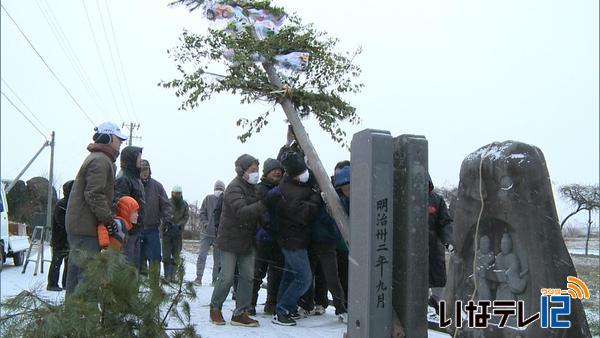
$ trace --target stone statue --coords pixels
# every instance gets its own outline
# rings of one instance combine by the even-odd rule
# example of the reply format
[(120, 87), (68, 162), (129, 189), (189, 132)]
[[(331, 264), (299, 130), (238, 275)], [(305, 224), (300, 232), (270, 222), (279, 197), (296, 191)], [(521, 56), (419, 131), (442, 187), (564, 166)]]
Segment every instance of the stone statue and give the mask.
[(520, 270), (519, 258), (512, 251), (512, 239), (508, 233), (504, 233), (501, 240), (501, 251), (495, 258), (494, 272), (495, 280), (498, 284), (497, 284), (495, 300), (517, 300), (516, 295), (522, 293), (525, 289), (527, 280), (521, 277), (526, 274), (526, 270), (523, 274)]
[(479, 248), (477, 254), (477, 264), (476, 262), (477, 274), (476, 276), (477, 280), (477, 300), (492, 300), (491, 288), (490, 284), (492, 282), (488, 280), (487, 277), (493, 266), (495, 259), (493, 252), (491, 252), (490, 247), (490, 240), (487, 235), (483, 235), (479, 241)]

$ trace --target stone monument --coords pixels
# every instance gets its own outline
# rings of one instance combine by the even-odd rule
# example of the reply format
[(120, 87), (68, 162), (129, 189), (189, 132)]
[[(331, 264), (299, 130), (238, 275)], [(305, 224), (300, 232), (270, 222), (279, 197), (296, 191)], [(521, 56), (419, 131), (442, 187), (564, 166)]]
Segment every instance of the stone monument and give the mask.
[[(461, 301), (465, 304), (472, 299), (476, 301), (522, 301), (524, 319), (541, 312), (541, 288), (566, 289), (567, 277), (577, 275), (561, 233), (548, 171), (544, 156), (539, 148), (519, 142), (507, 141), (485, 146), (467, 156), (461, 167), (457, 201), (454, 205), (454, 234), (456, 250), (450, 264), (449, 275), (444, 297), (449, 318), (455, 320), (451, 325), (453, 333), (456, 326), (455, 301)], [(467, 327), (464, 310), (459, 318), (464, 318), (458, 330), (458, 337), (570, 337), (591, 337), (582, 303), (579, 299), (570, 299), (571, 314), (559, 317), (572, 323), (570, 328), (543, 328), (539, 320), (519, 329), (513, 315), (501, 329), (493, 316), (486, 328), (471, 329)]]

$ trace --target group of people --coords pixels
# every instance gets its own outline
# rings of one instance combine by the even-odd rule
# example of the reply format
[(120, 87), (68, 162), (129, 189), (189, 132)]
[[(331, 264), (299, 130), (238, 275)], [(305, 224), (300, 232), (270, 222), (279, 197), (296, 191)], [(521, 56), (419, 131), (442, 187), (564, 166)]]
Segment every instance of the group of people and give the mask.
[[(273, 315), (273, 323), (286, 326), (296, 325), (296, 321), (309, 315), (321, 315), (329, 305), (328, 292), (333, 296), (333, 306), (340, 321), (347, 322), (348, 270), (348, 248), (321, 195), (321, 190), (290, 127), (287, 142), (280, 150), (277, 159), (268, 158), (263, 164), (261, 173), (259, 160), (248, 154), (239, 155), (234, 165), (236, 175), (227, 186), (221, 181), (214, 182), (214, 193), (205, 197), (200, 210), (201, 236), (195, 283), (201, 287), (207, 255), (212, 246), (214, 260), (211, 283), (214, 288), (210, 302), (210, 323), (224, 325), (222, 306), (233, 286), (236, 306), (230, 321), (232, 325), (254, 327), (260, 324), (250, 316), (256, 315), (258, 292), (267, 276), (267, 297), (263, 312)], [(104, 249), (99, 238), (100, 229), (117, 241), (123, 254), (143, 274), (148, 274), (151, 285), (158, 285), (162, 260), (166, 279), (172, 279), (182, 248), (182, 231), (189, 218), (189, 206), (183, 198), (181, 186), (174, 186), (169, 200), (161, 183), (152, 178), (149, 161), (142, 159), (142, 148), (130, 146), (124, 148), (120, 157), (121, 171), (115, 178), (115, 164), (121, 145), (127, 138), (114, 123), (106, 122), (96, 128), (92, 143), (86, 148), (91, 152), (84, 161), (74, 181), (69, 181), (63, 186), (64, 196), (57, 204), (54, 215), (52, 264), (48, 276), (48, 290), (73, 292), (82, 278), (86, 262), (80, 252), (97, 253)], [(451, 221), (443, 199), (434, 193), (430, 182), (429, 224), (430, 242), (430, 288), (439, 287), (445, 284), (444, 250), (442, 245), (451, 250)], [(336, 166), (331, 180), (347, 213), (350, 207), (350, 161), (341, 161)], [(68, 261), (62, 280), (62, 289), (57, 284), (62, 260)]]
[[(210, 303), (210, 322), (216, 325), (226, 324), (222, 311), (222, 306), (233, 286), (236, 305), (230, 321), (232, 325), (251, 327), (258, 326), (258, 322), (250, 316), (256, 315), (258, 292), (267, 276), (267, 297), (264, 307), (264, 313), (273, 315), (272, 323), (288, 326), (295, 325), (297, 320), (306, 316), (323, 314), (329, 303), (327, 292), (332, 293), (335, 310), (341, 321), (347, 321), (348, 248), (341, 236), (334, 221), (329, 215), (314, 175), (307, 165), (302, 151), (295, 143), (294, 136), (290, 134), (287, 143), (280, 150), (277, 159), (270, 158), (264, 161), (261, 172), (259, 160), (248, 154), (240, 155), (234, 163), (236, 176), (226, 187), (220, 180), (214, 184), (214, 193), (207, 196), (203, 201), (200, 214), (202, 228), (195, 284), (201, 285), (208, 251), (212, 246), (214, 263), (211, 283), (214, 287)], [(344, 160), (337, 165), (333, 182), (348, 212), (349, 204), (350, 162)]]
[[(47, 289), (51, 291), (65, 291), (70, 295), (82, 280), (86, 262), (94, 254), (109, 247), (120, 250), (131, 264), (142, 274), (148, 274), (151, 285), (158, 286), (160, 275), (160, 262), (163, 261), (165, 278), (173, 280), (174, 266), (179, 263), (182, 246), (182, 231), (189, 218), (189, 207), (182, 195), (182, 187), (174, 186), (169, 200), (162, 184), (151, 177), (150, 163), (142, 158), (142, 148), (128, 145), (120, 152), (121, 145), (127, 138), (114, 123), (106, 122), (94, 129), (93, 142), (86, 147), (90, 153), (83, 162), (75, 179), (63, 184), (63, 198), (59, 200), (54, 210), (52, 230), (52, 260), (48, 275)], [(59, 273), (63, 260), (65, 264), (62, 279), (62, 287), (58, 285)], [(116, 160), (120, 153), (120, 172), (116, 175)]]

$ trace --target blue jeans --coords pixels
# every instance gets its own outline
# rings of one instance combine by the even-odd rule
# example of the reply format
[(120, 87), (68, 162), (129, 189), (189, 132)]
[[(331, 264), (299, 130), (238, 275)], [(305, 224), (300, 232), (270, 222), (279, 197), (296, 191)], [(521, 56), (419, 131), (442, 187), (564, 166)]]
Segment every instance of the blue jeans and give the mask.
[(141, 240), (141, 254), (142, 260), (145, 266), (145, 259), (152, 262), (156, 261), (161, 262), (161, 246), (159, 230), (158, 228), (149, 228), (142, 231)]
[(289, 250), (282, 248), (281, 249), (285, 259), (284, 270), (280, 284), (277, 300), (277, 313), (289, 315), (297, 312), (297, 303), (301, 296), (310, 288), (312, 281), (312, 274), (308, 256), (306, 249), (296, 250)]

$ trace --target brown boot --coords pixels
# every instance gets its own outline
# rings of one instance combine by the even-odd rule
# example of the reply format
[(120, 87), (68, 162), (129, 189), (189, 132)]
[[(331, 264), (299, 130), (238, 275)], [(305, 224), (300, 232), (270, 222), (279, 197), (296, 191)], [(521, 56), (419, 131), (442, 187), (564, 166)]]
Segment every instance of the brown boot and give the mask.
[(240, 313), (242, 314), (232, 316), (231, 321), (231, 325), (238, 326), (252, 327), (256, 327), (260, 325), (258, 321), (251, 318), (250, 318), (246, 312)]
[(215, 308), (210, 308), (210, 322), (216, 325), (225, 325), (226, 323), (222, 315), (221, 309)]

